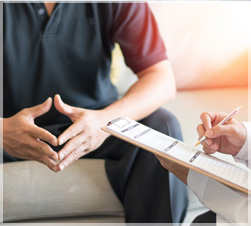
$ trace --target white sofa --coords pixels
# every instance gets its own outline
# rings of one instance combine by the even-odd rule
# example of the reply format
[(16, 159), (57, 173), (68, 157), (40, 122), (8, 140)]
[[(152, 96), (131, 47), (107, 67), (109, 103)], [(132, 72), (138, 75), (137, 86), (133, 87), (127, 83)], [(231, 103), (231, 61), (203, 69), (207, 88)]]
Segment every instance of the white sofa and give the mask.
[[(180, 122), (185, 142), (192, 145), (198, 140), (196, 127), (200, 120), (199, 115), (205, 111), (222, 111), (229, 112), (237, 106), (242, 105), (242, 111), (235, 117), (241, 121), (248, 121), (247, 59), (247, 49), (245, 43), (246, 39), (239, 33), (246, 32), (245, 27), (240, 27), (243, 21), (234, 21), (245, 13), (246, 5), (242, 3), (214, 3), (206, 2), (202, 3), (176, 2), (155, 3), (151, 2), (150, 5), (159, 23), (161, 33), (166, 44), (168, 56), (172, 64), (176, 78), (178, 90), (176, 99), (163, 107), (174, 113)], [(123, 223), (124, 219), (123, 207), (112, 190), (105, 173), (103, 160), (82, 159), (77, 161), (62, 172), (56, 174), (37, 162), (29, 161), (4, 164), (3, 169), (3, 218), (4, 222), (56, 222), (66, 223), (75, 222), (98, 223), (96, 222), (110, 223), (114, 222)], [(190, 203), (188, 213), (185, 220), (184, 225), (189, 224), (194, 217), (206, 210), (193, 194), (189, 192)], [(121, 73), (117, 85), (121, 95), (134, 82), (136, 77), (122, 64)], [(231, 157), (218, 156), (232, 162)], [(226, 19), (233, 23), (230, 28), (226, 23)]]

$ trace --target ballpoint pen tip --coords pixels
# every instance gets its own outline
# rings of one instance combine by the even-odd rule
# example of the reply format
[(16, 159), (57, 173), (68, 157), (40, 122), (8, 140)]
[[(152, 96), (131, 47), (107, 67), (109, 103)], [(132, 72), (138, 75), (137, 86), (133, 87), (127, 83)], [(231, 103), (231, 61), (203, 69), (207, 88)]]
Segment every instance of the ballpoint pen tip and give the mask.
[(242, 108), (242, 105), (240, 105), (237, 109), (237, 110), (241, 110), (239, 109)]

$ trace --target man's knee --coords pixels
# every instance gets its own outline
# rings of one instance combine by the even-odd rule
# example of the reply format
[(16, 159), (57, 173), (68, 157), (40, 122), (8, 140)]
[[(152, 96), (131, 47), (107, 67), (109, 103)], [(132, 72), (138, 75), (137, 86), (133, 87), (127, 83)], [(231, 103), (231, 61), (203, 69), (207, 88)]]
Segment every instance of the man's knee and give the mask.
[(172, 113), (168, 111), (163, 108), (160, 108), (147, 117), (140, 121), (143, 124), (151, 128), (160, 132), (168, 135), (177, 139), (182, 140), (182, 136), (181, 132), (180, 125), (177, 119)]

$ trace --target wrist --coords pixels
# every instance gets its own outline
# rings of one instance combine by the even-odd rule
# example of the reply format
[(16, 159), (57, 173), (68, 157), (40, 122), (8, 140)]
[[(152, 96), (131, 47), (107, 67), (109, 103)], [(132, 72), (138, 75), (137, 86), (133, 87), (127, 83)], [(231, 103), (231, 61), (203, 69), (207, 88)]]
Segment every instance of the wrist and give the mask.
[(247, 139), (247, 136), (248, 134), (246, 126), (242, 123), (241, 124), (243, 133), (242, 131), (241, 136), (240, 143), (242, 148), (242, 146), (243, 146)]
[(109, 122), (115, 119), (120, 117), (124, 117), (124, 114), (123, 116), (119, 110), (115, 107), (111, 105), (109, 106), (108, 106), (103, 109), (99, 110), (99, 117), (101, 120), (103, 124), (103, 126), (106, 126), (108, 122)]
[(240, 125), (239, 138), (238, 138), (239, 140), (237, 152), (232, 156), (234, 156), (238, 155), (238, 154), (244, 145), (247, 141), (247, 130), (244, 124), (242, 123), (240, 123)]
[(250, 142), (248, 142), (251, 138), (251, 128), (249, 123), (251, 122), (244, 122), (240, 124), (242, 125), (242, 126), (245, 130), (242, 134), (241, 140), (240, 147), (238, 151), (234, 157), (239, 158), (237, 159), (242, 159), (247, 160), (248, 158), (248, 143)]

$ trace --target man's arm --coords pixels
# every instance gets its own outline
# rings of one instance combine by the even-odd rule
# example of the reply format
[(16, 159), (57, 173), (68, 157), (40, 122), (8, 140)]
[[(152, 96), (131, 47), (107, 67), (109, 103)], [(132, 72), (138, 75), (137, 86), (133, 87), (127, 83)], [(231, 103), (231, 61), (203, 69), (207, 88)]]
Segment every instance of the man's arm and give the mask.
[(56, 95), (54, 100), (57, 110), (66, 115), (72, 120), (73, 124), (62, 134), (58, 138), (60, 145), (66, 143), (63, 149), (59, 153), (60, 159), (63, 159), (59, 166), (61, 170), (66, 167), (74, 161), (86, 154), (98, 148), (109, 135), (101, 130), (102, 127), (112, 120), (119, 117), (129, 117), (135, 120), (139, 120), (149, 115), (165, 103), (172, 100), (175, 97), (176, 89), (174, 76), (172, 72), (171, 67), (168, 61), (164, 60), (138, 73), (138, 81), (133, 85), (129, 89), (123, 97), (109, 106), (101, 110), (90, 110), (73, 107), (63, 103), (58, 94)]
[(174, 76), (172, 71), (171, 66), (168, 60), (165, 60), (142, 71), (137, 74), (139, 80), (133, 85), (130, 88), (122, 98), (116, 102), (102, 110), (107, 116), (107, 118), (113, 119), (119, 117), (127, 117), (131, 118), (135, 120), (139, 120), (147, 116), (156, 110), (161, 106), (166, 103), (174, 99), (176, 92), (176, 86)]
[(173, 99), (176, 91), (175, 80), (169, 63), (166, 56), (164, 43), (160, 36), (156, 22), (147, 4), (136, 4), (132, 3), (128, 4), (117, 3), (112, 5), (112, 11), (113, 17), (110, 36), (112, 43), (118, 43), (123, 53), (126, 64), (132, 69), (139, 79), (135, 84), (131, 86), (124, 96), (119, 100), (101, 110), (95, 111), (84, 109), (76, 108), (66, 105), (60, 100), (59, 96), (55, 96), (55, 107), (62, 113), (68, 116), (74, 124), (66, 130), (59, 138), (59, 144), (66, 144), (59, 154), (60, 159), (63, 159), (59, 166), (61, 170), (80, 157), (98, 148), (109, 135), (101, 130), (101, 129), (107, 122), (119, 117), (129, 117), (135, 120), (141, 119), (147, 116), (153, 112), (166, 102)]

